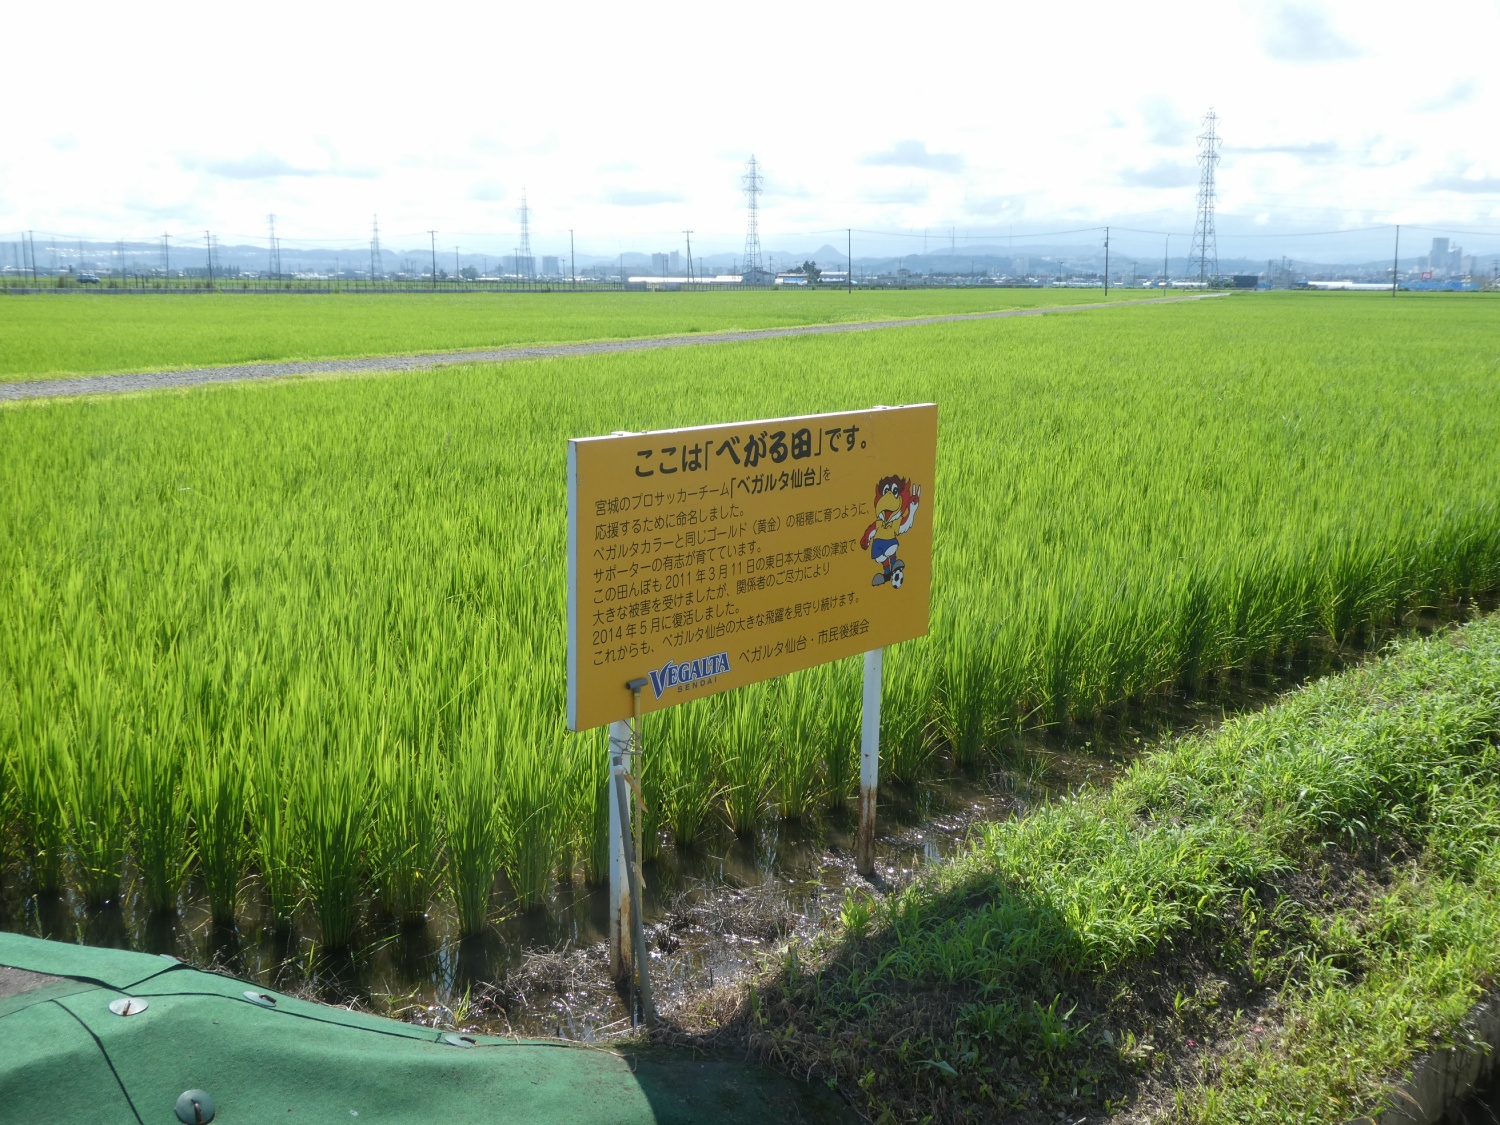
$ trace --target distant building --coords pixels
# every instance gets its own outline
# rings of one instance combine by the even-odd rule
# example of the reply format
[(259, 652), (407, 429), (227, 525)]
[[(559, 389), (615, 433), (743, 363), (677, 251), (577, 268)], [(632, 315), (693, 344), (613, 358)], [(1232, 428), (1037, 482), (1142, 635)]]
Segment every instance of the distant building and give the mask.
[(652, 253), (651, 258), (651, 271), (658, 276), (666, 276), (672, 263), (672, 259), (676, 257), (675, 253), (670, 256), (664, 253)]
[(559, 259), (556, 255), (544, 255), (542, 258), (542, 274), (545, 276), (557, 276), (561, 274)]
[(1465, 275), (1463, 251), (1461, 247), (1451, 244), (1450, 239), (1443, 237), (1435, 237), (1432, 241), (1432, 247), (1428, 261), (1429, 269), (1435, 277), (1456, 277)]
[(741, 283), (746, 286), (770, 286), (776, 283), (776, 276), (771, 271), (764, 269), (747, 269), (741, 273)]

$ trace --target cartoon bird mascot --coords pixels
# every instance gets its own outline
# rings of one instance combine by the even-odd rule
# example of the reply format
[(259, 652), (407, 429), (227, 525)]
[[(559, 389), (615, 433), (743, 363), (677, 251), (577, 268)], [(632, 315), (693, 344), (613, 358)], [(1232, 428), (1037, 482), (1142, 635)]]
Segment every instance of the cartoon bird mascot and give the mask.
[(861, 547), (870, 549), (872, 559), (881, 565), (882, 571), (872, 576), (872, 585), (879, 586), (888, 583), (898, 590), (903, 583), (905, 562), (897, 558), (898, 538), (912, 528), (922, 491), (900, 476), (889, 476), (878, 482), (875, 503), (875, 520), (865, 532), (861, 540)]

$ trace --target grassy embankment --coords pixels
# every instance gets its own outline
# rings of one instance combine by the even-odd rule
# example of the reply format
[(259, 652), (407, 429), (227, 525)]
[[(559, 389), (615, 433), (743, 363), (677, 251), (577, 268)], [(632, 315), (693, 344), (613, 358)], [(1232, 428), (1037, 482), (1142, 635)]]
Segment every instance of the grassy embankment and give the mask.
[(1134, 765), (1109, 792), (1088, 791), (1012, 822), (988, 826), (965, 853), (884, 900), (849, 896), (840, 933), (785, 957), (716, 1034), (745, 1041), (794, 1072), (835, 1083), (874, 1120), (1097, 1120), (1119, 1113), (1134, 1121), (1340, 1123), (1395, 1101), (1390, 1084), (1424, 1052), (1460, 1038), (1462, 1019), (1500, 974), (1500, 620), (1491, 617), (1424, 642), (1407, 642), (1380, 661), (1297, 691), (1271, 710), (1229, 721), (1215, 734), (1172, 742)]
[[(129, 297), (39, 296), (0, 301), (0, 381), (266, 361), (372, 356), (898, 318), (1105, 301), (1102, 291), (1013, 289), (858, 292), (852, 295), (837, 290), (700, 293), (413, 294), (133, 296)], [(1150, 298), (1151, 292), (1116, 290), (1107, 299)]]
[[(420, 918), (435, 894), (456, 902), (464, 930), (483, 929), (497, 884), (525, 904), (545, 901), (556, 878), (602, 871), (601, 733), (563, 733), (565, 437), (929, 398), (941, 405), (932, 637), (895, 648), (886, 666), (882, 777), (904, 781), (975, 758), (1020, 723), (1082, 721), (1229, 670), (1284, 662), (1315, 636), (1356, 643), (1365, 628), (1500, 585), (1500, 508), (1493, 493), (1500, 365), (1489, 309), (1471, 301), (1323, 300), (1294, 295), (1107, 310), (1076, 316), (953, 324), (834, 339), (813, 338), (344, 381), (248, 385), (0, 409), (0, 851), (0, 861), (27, 890), (116, 899), (128, 856), (142, 908), (170, 912), (195, 872), (226, 921), (246, 894), (263, 895), (285, 923), (317, 921), (327, 945), (348, 942), (369, 890), (396, 916)], [(647, 848), (689, 844), (711, 816), (747, 833), (766, 816), (809, 817), (846, 802), (857, 773), (858, 661), (673, 709), (651, 732)]]

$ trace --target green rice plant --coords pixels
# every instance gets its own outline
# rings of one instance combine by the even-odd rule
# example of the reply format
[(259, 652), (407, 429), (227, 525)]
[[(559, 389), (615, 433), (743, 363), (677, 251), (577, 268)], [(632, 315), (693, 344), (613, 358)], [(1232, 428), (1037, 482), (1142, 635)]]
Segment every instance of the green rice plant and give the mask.
[(935, 752), (938, 733), (936, 714), (938, 674), (930, 640), (920, 639), (889, 647), (886, 652), (881, 707), (881, 777), (909, 784), (920, 776)]
[(973, 614), (957, 614), (939, 625), (946, 642), (941, 651), (942, 668), (940, 676), (941, 724), (950, 746), (955, 765), (968, 766), (978, 761), (987, 744), (991, 728), (996, 719), (1003, 686), (1000, 670), (995, 667), (996, 647), (995, 628)]
[(31, 887), (41, 896), (54, 896), (63, 889), (68, 836), (68, 807), (65, 798), (67, 730), (59, 724), (40, 725), (36, 720), (41, 711), (34, 707), (25, 707), (23, 720), (18, 728), (12, 764), (7, 773), (7, 782), (14, 785), (14, 802), (17, 825), (23, 841), (22, 854), (29, 870)]
[(584, 875), (587, 884), (597, 886), (608, 882), (610, 863), (608, 830), (609, 810), (613, 795), (609, 781), (609, 765), (605, 739), (600, 732), (585, 732), (571, 741), (580, 762), (578, 770), (578, 802), (584, 813), (580, 823), (586, 835), (583, 843)]
[(374, 822), (369, 841), (370, 869), (386, 911), (404, 924), (421, 923), (426, 917), (443, 864), (437, 796), (432, 790), (434, 748), (398, 745), (376, 755), (373, 765)]
[(499, 750), (493, 726), (488, 727), (489, 738), (465, 738), (452, 760), (443, 786), (447, 880), (457, 909), (460, 931), (465, 937), (483, 932), (488, 922), (491, 891), (504, 857), (504, 846), (499, 823)]
[(782, 819), (799, 820), (813, 812), (823, 804), (823, 788), (826, 783), (827, 722), (824, 701), (824, 678), (811, 669), (787, 677), (773, 684), (768, 692), (771, 762), (772, 794), (777, 813)]
[(370, 772), (366, 752), (347, 729), (332, 734), (326, 747), (308, 754), (293, 775), (292, 809), (297, 829), (303, 839), (305, 894), (317, 911), (323, 947), (330, 952), (346, 949), (351, 942), (358, 919), (358, 907), (362, 884), (363, 852), (370, 828)]
[(824, 722), (823, 745), (827, 774), (823, 793), (825, 808), (839, 809), (849, 799), (857, 795), (862, 714), (861, 659), (852, 658), (819, 667), (814, 674), (820, 683)]
[(657, 790), (662, 807), (661, 819), (679, 847), (691, 847), (712, 812), (717, 795), (714, 773), (715, 711), (712, 701), (699, 700), (677, 706), (647, 720), (648, 744), (658, 747), (656, 767), (659, 779)]
[[(136, 743), (129, 758), (129, 789), (133, 830), (131, 848), (147, 907), (156, 913), (170, 913), (175, 909), (193, 857), (192, 844), (182, 829), (191, 817), (192, 802), (184, 785), (184, 753), (180, 717), (164, 705), (157, 725)], [(243, 836), (243, 824), (232, 826), (237, 835)]]
[(732, 830), (742, 836), (751, 834), (759, 824), (766, 808), (771, 771), (770, 740), (768, 736), (767, 689), (763, 682), (715, 697), (714, 720), (717, 730), (717, 772), (725, 815)]
[(101, 681), (80, 684), (77, 692), (79, 729), (76, 743), (60, 759), (63, 766), (61, 779), (68, 847), (81, 891), (90, 906), (118, 900), (130, 833), (130, 819), (125, 785), (127, 765), (127, 732), (111, 707), (109, 686)]
[(185, 780), (192, 819), (198, 866), (214, 922), (225, 926), (234, 924), (249, 848), (245, 830), (247, 798), (243, 747), (215, 740), (204, 729), (196, 731)]
[(249, 759), (248, 812), (252, 857), (270, 908), (274, 927), (284, 932), (290, 929), (299, 902), (304, 879), (302, 868), (302, 843), (292, 804), (294, 766), (289, 752), (278, 737), (282, 720), (273, 716), (263, 718), (257, 730), (257, 752)]
[(498, 818), (492, 829), (499, 834), (501, 865), (521, 906), (530, 908), (544, 903), (552, 884), (560, 847), (561, 806), (556, 767), (561, 758), (562, 726), (555, 722), (512, 727), (502, 735), (502, 745), (498, 756), (500, 773)]

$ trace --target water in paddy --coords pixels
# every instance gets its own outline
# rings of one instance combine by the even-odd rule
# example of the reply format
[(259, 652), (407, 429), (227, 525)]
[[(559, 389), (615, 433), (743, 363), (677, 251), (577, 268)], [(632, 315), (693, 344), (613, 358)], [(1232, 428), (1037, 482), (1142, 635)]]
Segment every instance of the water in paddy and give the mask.
[[(40, 936), (173, 955), (197, 965), (214, 965), (270, 988), (361, 1006), (423, 1023), (533, 1036), (597, 1039), (630, 1026), (628, 999), (608, 978), (606, 946), (607, 888), (562, 882), (544, 907), (521, 912), (496, 895), (496, 919), (486, 935), (460, 940), (453, 914), (441, 904), (420, 927), (402, 927), (369, 908), (354, 953), (333, 960), (317, 955), (315, 918), (307, 917), (289, 934), (276, 934), (257, 887), (248, 885), (236, 927), (211, 925), (206, 900), (191, 887), (177, 916), (152, 915), (131, 892), (120, 902), (87, 909), (77, 897), (45, 899), (27, 894), (13, 873), (0, 882), (0, 927)], [(871, 886), (853, 870), (853, 819), (845, 809), (814, 823), (768, 822), (752, 837), (739, 839), (722, 827), (686, 850), (667, 846), (645, 869), (645, 918), (658, 1008), (666, 1015), (718, 984), (733, 983), (761, 955), (789, 936), (809, 937), (840, 910), (847, 888)], [(1166, 734), (1213, 724), (1226, 714), (1255, 709), (1297, 683), (1342, 669), (1351, 656), (1321, 649), (1271, 671), (1229, 675), (1197, 698), (1169, 697), (1082, 729), (1031, 731), (985, 767), (911, 786), (883, 786), (880, 790), (877, 893), (900, 884), (961, 846), (974, 824), (1008, 818), (1045, 799), (1085, 784), (1106, 784), (1141, 748)]]

